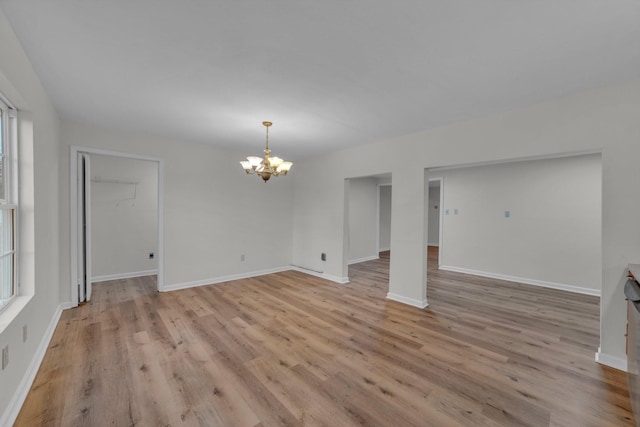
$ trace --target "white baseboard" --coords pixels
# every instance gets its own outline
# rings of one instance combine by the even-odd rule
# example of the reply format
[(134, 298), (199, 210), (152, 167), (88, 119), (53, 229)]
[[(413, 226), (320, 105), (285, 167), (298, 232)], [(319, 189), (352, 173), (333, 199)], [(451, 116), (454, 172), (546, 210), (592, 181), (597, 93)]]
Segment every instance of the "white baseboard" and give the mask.
[(244, 273), (199, 280), (195, 281), (179, 283), (165, 286), (159, 291), (165, 292), (207, 285), (214, 284), (260, 276), (291, 270), (290, 266), (276, 268)]
[[(75, 306), (72, 302), (63, 302), (65, 303), (61, 303), (60, 306), (63, 311), (68, 309), (77, 307), (77, 303)], [(57, 324), (57, 321), (56, 322)]]
[(96, 283), (106, 281), (124, 279), (154, 275), (158, 273), (158, 269), (154, 270), (140, 271), (137, 272), (123, 273), (108, 275), (98, 276), (92, 277), (92, 283)]
[(335, 282), (340, 284), (344, 284), (349, 283), (349, 277), (340, 277), (331, 275), (313, 270), (312, 270), (297, 266), (290, 266), (290, 270), (296, 271), (324, 279)]
[(606, 353), (602, 353), (600, 348), (598, 348), (598, 352), (595, 355), (595, 361), (599, 363), (622, 371), (626, 373), (628, 368), (627, 365), (627, 361), (626, 357), (624, 358), (607, 354)]
[(276, 268), (257, 271), (233, 275), (224, 276), (213, 278), (175, 284), (166, 286), (159, 291), (166, 292), (219, 283), (261, 276), (291, 270), (318, 277), (338, 283), (343, 284), (349, 283), (349, 278), (347, 277), (342, 278), (296, 266), (286, 266)]
[(388, 292), (386, 298), (394, 301), (399, 302), (416, 307), (423, 309), (427, 307), (428, 303), (426, 299), (424, 300), (419, 300), (402, 296), (397, 294), (392, 293)]
[(390, 247), (385, 247), (383, 248), (379, 248), (379, 251), (377, 252), (383, 252), (390, 251)]
[(32, 359), (5, 412), (0, 419), (0, 426), (11, 426), (17, 418), (35, 378), (54, 333), (63, 310), (74, 306), (70, 303), (63, 303), (58, 306)]
[(532, 279), (500, 274), (481, 271), (457, 267), (442, 265), (438, 268), (447, 271), (469, 274), (484, 277), (508, 281), (525, 284), (549, 288), (561, 290), (600, 297), (601, 293), (599, 290), (563, 284)]
[(439, 247), (439, 242), (435, 242), (437, 243), (428, 243), (428, 246), (437, 247)]
[(364, 257), (348, 261), (348, 265), (375, 260), (379, 259), (379, 257), (378, 255), (374, 255), (372, 256)]

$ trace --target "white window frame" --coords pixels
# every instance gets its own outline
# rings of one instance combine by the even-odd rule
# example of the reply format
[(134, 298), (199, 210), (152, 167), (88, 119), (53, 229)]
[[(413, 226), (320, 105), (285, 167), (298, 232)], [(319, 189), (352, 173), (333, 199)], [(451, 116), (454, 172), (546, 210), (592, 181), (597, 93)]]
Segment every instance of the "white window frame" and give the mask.
[(18, 265), (18, 188), (17, 133), (17, 111), (0, 93), (0, 103), (2, 126), (2, 142), (4, 145), (2, 149), (2, 157), (4, 158), (3, 167), (4, 198), (0, 200), (0, 209), (9, 214), (7, 217), (11, 218), (11, 233), (12, 247), (7, 253), (0, 253), (0, 262), (5, 258), (12, 257), (11, 266), (11, 296), (0, 305), (0, 312), (4, 311), (15, 299), (19, 294)]

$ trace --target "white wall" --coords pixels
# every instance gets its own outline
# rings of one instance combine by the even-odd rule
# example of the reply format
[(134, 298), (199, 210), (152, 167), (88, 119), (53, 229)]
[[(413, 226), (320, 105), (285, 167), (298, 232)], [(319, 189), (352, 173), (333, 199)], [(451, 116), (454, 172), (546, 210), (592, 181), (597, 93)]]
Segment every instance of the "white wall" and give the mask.
[[(119, 157), (90, 154), (91, 159), (92, 271), (94, 281), (107, 280), (118, 277), (131, 277), (150, 274), (154, 274), (158, 267), (157, 253), (158, 243), (157, 221), (158, 217), (158, 166), (157, 162)], [(149, 253), (154, 253), (154, 258), (149, 260)]]
[[(617, 366), (625, 364), (625, 304), (623, 292), (626, 264), (640, 260), (640, 223), (636, 213), (640, 211), (640, 198), (632, 196), (638, 193), (637, 160), (640, 156), (640, 80), (577, 94), (513, 111), (443, 127), (297, 162), (296, 167), (306, 173), (297, 175), (294, 184), (294, 262), (305, 267), (314, 267), (320, 249), (327, 251), (326, 274), (338, 277), (346, 276), (346, 266), (339, 260), (344, 259), (344, 179), (353, 176), (367, 176), (391, 172), (393, 176), (391, 256), (389, 291), (392, 297), (401, 296), (404, 302), (419, 305), (426, 304), (425, 212), (424, 169), (595, 151), (602, 150), (602, 253), (601, 350), (599, 360)], [(327, 164), (334, 165), (330, 175), (324, 169)], [(318, 181), (317, 176), (327, 177)]]
[[(164, 160), (164, 280), (166, 289), (209, 283), (234, 277), (286, 267), (291, 263), (292, 219), (292, 182), (297, 172), (293, 169), (287, 177), (274, 177), (266, 184), (255, 176), (246, 176), (238, 162), (248, 154), (219, 149), (211, 146), (161, 138), (154, 136), (109, 130), (71, 122), (63, 122), (61, 128), (63, 181), (69, 182), (69, 149), (74, 145), (160, 158)], [(69, 223), (61, 231), (61, 268), (65, 269), (62, 281), (66, 286), (66, 295), (70, 299), (69, 270)], [(64, 185), (61, 192), (62, 217), (69, 217), (69, 189)], [(244, 253), (245, 261), (240, 260)]]
[[(445, 200), (443, 221), (443, 249), (439, 259), (443, 267), (528, 279), (534, 282), (548, 282), (561, 288), (577, 288), (583, 292), (600, 294), (602, 280), (601, 257), (601, 185), (602, 179), (600, 154), (492, 165), (443, 171)], [(510, 217), (505, 218), (505, 211), (509, 211)]]
[(440, 198), (441, 190), (440, 185), (438, 182), (436, 186), (429, 185), (429, 203), (428, 207), (429, 211), (428, 222), (428, 244), (431, 246), (439, 246), (440, 218)]
[(352, 263), (374, 259), (378, 257), (377, 242), (378, 214), (377, 216), (378, 196), (378, 181), (374, 178), (354, 178), (349, 180), (349, 262)]
[[(0, 348), (9, 345), (9, 366), (0, 372), (0, 425), (7, 423), (18, 413), (12, 404), (19, 400), (19, 393), (28, 391), (28, 379), (35, 375), (40, 353), (39, 346), (50, 331), (51, 322), (57, 318), (60, 301), (59, 270), (59, 150), (59, 119), (9, 24), (0, 10), (0, 92), (19, 109), (19, 173), (20, 177), (19, 199), (19, 249), (20, 297), (0, 315)], [(23, 342), (23, 328), (26, 324), (28, 331), (27, 339)]]
[(380, 185), (379, 188), (380, 201), (379, 212), (379, 251), (388, 251), (390, 248), (391, 224), (391, 209), (392, 185)]

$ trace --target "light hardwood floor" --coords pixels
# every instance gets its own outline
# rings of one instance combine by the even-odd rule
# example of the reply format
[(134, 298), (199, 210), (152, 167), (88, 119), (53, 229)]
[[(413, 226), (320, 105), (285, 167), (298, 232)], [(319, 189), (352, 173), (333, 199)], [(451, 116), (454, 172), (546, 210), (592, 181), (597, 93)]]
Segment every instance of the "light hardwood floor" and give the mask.
[(593, 362), (598, 343), (598, 298), (437, 270), (433, 247), (429, 255), (428, 309), (422, 310), (387, 300), (388, 252), (378, 260), (350, 266), (351, 283), (342, 286), (294, 271), (162, 294), (156, 293), (154, 278), (120, 280), (95, 285), (92, 303), (64, 312), (35, 381), (17, 421), (16, 426), (286, 426), (311, 425), (342, 426), (361, 425), (378, 426), (633, 426), (625, 374)]

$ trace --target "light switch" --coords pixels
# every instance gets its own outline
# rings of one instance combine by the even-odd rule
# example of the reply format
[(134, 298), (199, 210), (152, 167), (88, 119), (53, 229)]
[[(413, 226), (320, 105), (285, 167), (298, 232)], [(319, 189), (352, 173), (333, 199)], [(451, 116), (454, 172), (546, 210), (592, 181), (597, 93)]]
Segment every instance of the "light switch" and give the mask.
[(508, 210), (507, 209), (504, 213), (505, 218), (510, 218), (510, 211)]
[(454, 215), (458, 215), (458, 213), (459, 213), (457, 208), (455, 208), (454, 211)]

